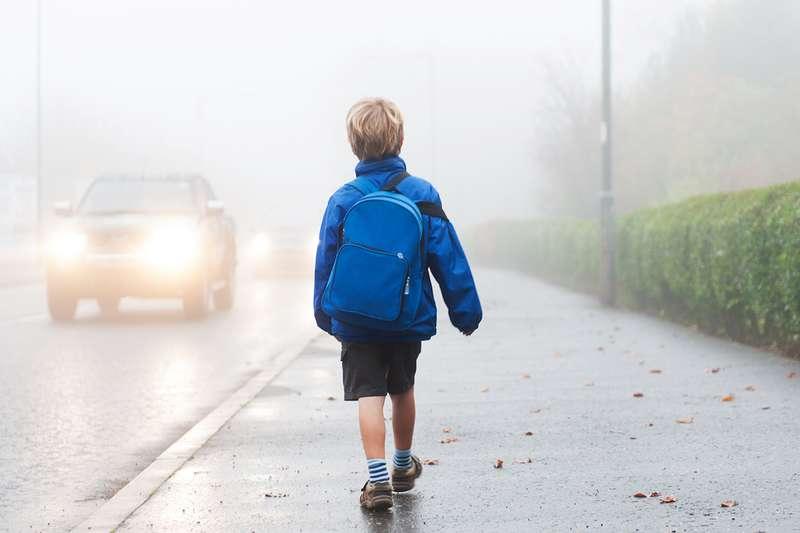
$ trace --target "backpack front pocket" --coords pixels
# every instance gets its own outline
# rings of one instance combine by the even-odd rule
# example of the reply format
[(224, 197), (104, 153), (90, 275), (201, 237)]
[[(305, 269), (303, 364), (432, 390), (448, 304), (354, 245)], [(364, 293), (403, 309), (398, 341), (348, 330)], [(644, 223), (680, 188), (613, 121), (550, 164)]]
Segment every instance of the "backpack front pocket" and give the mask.
[(376, 320), (390, 322), (397, 320), (401, 313), (404, 294), (408, 281), (408, 263), (401, 253), (393, 253), (375, 249), (352, 243), (345, 243), (339, 250), (327, 289), (326, 299), (332, 308), (347, 313), (359, 315)]

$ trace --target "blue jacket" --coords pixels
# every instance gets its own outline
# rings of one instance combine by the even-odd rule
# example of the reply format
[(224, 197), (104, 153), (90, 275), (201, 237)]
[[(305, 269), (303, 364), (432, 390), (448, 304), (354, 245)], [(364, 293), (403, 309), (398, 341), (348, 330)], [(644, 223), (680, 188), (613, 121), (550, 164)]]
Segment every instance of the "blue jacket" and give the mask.
[[(314, 311), (316, 322), (321, 329), (343, 341), (350, 342), (392, 342), (429, 340), (436, 332), (436, 307), (428, 268), (424, 273), (422, 301), (413, 324), (408, 331), (387, 333), (355, 327), (332, 319), (323, 312), (321, 305), (322, 298), (338, 249), (339, 229), (347, 212), (363, 195), (351, 185), (344, 185), (330, 197), (321, 225), (316, 258), (314, 296)], [(449, 221), (425, 215), (424, 219), (427, 243), (427, 265), (439, 284), (452, 324), (462, 332), (470, 332), (477, 329), (482, 317), (482, 309), (469, 265), (454, 228)], [(356, 167), (356, 176), (369, 178), (379, 189), (396, 173), (406, 169), (405, 163), (398, 155), (380, 160), (359, 162)], [(441, 205), (439, 195), (432, 185), (420, 178), (411, 176), (400, 182), (397, 190), (415, 202), (426, 201)]]

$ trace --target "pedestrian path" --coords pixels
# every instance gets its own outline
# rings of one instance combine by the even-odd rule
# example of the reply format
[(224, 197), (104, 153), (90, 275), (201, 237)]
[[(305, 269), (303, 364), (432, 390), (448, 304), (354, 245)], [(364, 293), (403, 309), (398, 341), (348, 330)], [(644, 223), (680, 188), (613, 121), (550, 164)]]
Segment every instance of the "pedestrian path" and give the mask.
[[(701, 335), (693, 330), (634, 313), (605, 310), (592, 299), (512, 273), (480, 270), (477, 277), (485, 309), (484, 325), (472, 338), (463, 337), (446, 325), (446, 312), (440, 315), (440, 336), (425, 345), (418, 365), (418, 420), (414, 451), (429, 462), (414, 492), (397, 496), (394, 511), (376, 515), (360, 511), (357, 496), (365, 478), (354, 404), (342, 402), (338, 344), (327, 338), (315, 339), (297, 360), (240, 412), (121, 526), (120, 531), (562, 531), (574, 530), (643, 531), (800, 531), (796, 489), (800, 483), (800, 423), (800, 363), (788, 358)], [(720, 507), (726, 500), (736, 500), (736, 507)]]

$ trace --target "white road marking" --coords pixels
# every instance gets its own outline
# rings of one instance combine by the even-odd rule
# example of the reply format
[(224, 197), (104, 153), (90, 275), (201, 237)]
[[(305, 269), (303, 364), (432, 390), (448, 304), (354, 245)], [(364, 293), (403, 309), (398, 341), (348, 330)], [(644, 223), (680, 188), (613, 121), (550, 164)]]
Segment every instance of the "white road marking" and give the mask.
[(196, 424), (161, 454), (146, 468), (82, 523), (75, 527), (72, 531), (114, 531), (132, 514), (151, 497), (166, 480), (170, 477), (189, 459), (241, 409), (298, 357), (305, 348), (319, 334), (311, 329), (306, 330), (267, 363), (265, 368), (236, 391), (204, 418)]

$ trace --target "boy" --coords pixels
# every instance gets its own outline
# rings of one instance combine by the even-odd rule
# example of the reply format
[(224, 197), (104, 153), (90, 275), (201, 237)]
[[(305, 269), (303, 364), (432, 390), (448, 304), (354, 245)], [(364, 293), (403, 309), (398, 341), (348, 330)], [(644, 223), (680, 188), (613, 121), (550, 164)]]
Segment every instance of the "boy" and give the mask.
[[(436, 308), (428, 269), (436, 278), (449, 311), (450, 321), (465, 335), (472, 335), (482, 319), (482, 310), (469, 265), (454, 229), (441, 208), (440, 198), (433, 186), (421, 178), (402, 175), (394, 190), (416, 203), (427, 206), (422, 218), (425, 247), (421, 302), (411, 325), (404, 331), (383, 331), (367, 329), (330, 318), (323, 310), (323, 296), (341, 241), (344, 218), (348, 211), (364, 194), (353, 184), (344, 185), (330, 197), (321, 225), (315, 272), (314, 307), (316, 322), (321, 329), (334, 336), (342, 343), (341, 355), (345, 401), (358, 401), (359, 424), (369, 475), (360, 495), (360, 504), (367, 509), (386, 509), (392, 506), (392, 491), (403, 492), (412, 489), (422, 470), (422, 463), (411, 451), (415, 417), (414, 383), (417, 358), (421, 350), (421, 342), (430, 339), (436, 333)], [(358, 177), (367, 179), (380, 190), (407, 168), (399, 155), (403, 142), (403, 119), (396, 105), (384, 99), (370, 98), (356, 102), (347, 115), (347, 134), (353, 153), (359, 160), (355, 170)], [(384, 401), (388, 393), (392, 402), (392, 423), (395, 449), (393, 457), (391, 479), (385, 458)]]

